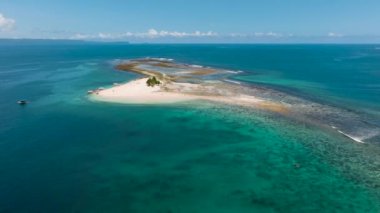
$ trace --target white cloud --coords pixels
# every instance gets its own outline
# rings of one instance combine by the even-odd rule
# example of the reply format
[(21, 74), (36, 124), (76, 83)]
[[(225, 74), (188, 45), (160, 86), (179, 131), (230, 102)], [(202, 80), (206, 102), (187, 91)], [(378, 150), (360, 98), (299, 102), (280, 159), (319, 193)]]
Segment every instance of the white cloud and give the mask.
[(204, 38), (211, 39), (214, 41), (222, 41), (224, 40), (229, 41), (233, 40), (250, 42), (251, 41), (282, 41), (298, 39), (310, 40), (321, 39), (327, 39), (325, 38), (335, 39), (348, 38), (349, 36), (343, 34), (332, 32), (328, 33), (324, 35), (315, 36), (311, 35), (299, 35), (290, 33), (276, 32), (271, 31), (265, 32), (232, 33), (221, 34), (211, 31), (202, 32), (200, 31), (187, 32), (173, 31), (158, 30), (154, 29), (150, 29), (144, 32), (135, 32), (113, 33), (82, 34), (77, 34), (71, 37), (71, 39), (92, 40), (117, 40), (140, 41), (159, 40), (163, 38), (181, 39), (182, 38)]
[(326, 35), (329, 37), (342, 37), (345, 35), (336, 33), (333, 32), (331, 32)]
[(14, 27), (15, 23), (15, 20), (14, 20), (10, 18), (6, 18), (1, 12), (0, 15), (0, 31), (6, 31), (10, 30)]
[(154, 37), (158, 35), (159, 33), (154, 29), (149, 29), (147, 34), (152, 37)]
[(109, 33), (98, 33), (98, 38), (103, 39), (113, 39), (114, 37), (115, 36)]
[(266, 38), (283, 37), (290, 37), (294, 35), (292, 34), (285, 34), (270, 32), (255, 32), (251, 33), (245, 33), (247, 34), (241, 33), (232, 33), (228, 35), (231, 37), (240, 37), (253, 38), (257, 37), (258, 38)]
[(255, 32), (253, 35), (257, 37), (282, 37), (282, 34), (278, 33), (270, 32), (265, 33), (261, 32)]
[[(201, 31), (186, 32), (174, 31), (168, 31), (162, 30), (150, 29), (144, 32), (135, 32), (113, 33), (105, 33), (83, 34), (79, 33), (71, 37), (71, 39), (92, 40), (128, 40), (132, 41), (141, 40), (152, 40), (164, 38), (179, 38), (177, 39), (186, 38), (212, 38), (217, 40), (224, 39), (235, 39), (247, 41), (253, 41), (274, 40), (279, 41), (289, 39), (306, 38), (304, 39), (313, 38), (313, 36), (296, 35), (291, 33), (281, 33), (269, 31), (270, 32), (261, 32), (239, 33), (220, 34), (212, 31), (201, 32)], [(319, 38), (337, 38), (346, 37), (345, 35), (337, 33), (331, 32), (323, 36), (319, 36)]]
[(74, 34), (76, 35), (69, 37), (72, 39), (80, 39), (78, 40), (84, 39), (88, 39), (89, 38), (88, 35), (77, 33), (79, 34)]
[(193, 32), (188, 32), (168, 31), (163, 31), (165, 30), (158, 31), (154, 29), (150, 29), (145, 33), (132, 33), (128, 32), (127, 35), (129, 37), (146, 38), (150, 38), (169, 37), (175, 37), (179, 38), (186, 37), (210, 37), (217, 36), (218, 34), (214, 32), (210, 31), (206, 32), (195, 31)]
[(126, 39), (130, 38), (143, 39), (150, 39), (159, 38), (170, 37), (174, 38), (197, 37), (213, 37), (218, 36), (218, 34), (212, 31), (203, 32), (199, 31), (189, 32), (167, 31), (162, 30), (160, 31), (154, 29), (150, 29), (146, 32), (140, 32), (132, 33), (134, 32), (117, 33), (111, 34), (113, 33), (109, 33), (87, 34), (77, 34), (71, 37), (71, 39), (96, 39), (109, 40)]

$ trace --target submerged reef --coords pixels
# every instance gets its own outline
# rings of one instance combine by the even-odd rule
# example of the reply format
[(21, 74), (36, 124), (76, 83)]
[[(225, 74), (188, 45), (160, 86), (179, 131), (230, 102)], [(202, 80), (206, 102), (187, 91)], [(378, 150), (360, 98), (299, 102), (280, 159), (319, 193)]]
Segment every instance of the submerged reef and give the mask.
[(281, 91), (262, 85), (249, 84), (230, 79), (232, 76), (237, 75), (242, 71), (234, 71), (175, 62), (174, 60), (161, 58), (144, 58), (121, 61), (114, 67), (118, 70), (137, 73), (145, 76), (157, 78), (161, 83), (161, 91), (191, 95), (195, 95), (209, 101), (217, 101), (242, 107), (251, 107), (277, 113), (303, 123), (315, 125), (349, 138), (356, 142), (361, 142), (380, 143), (380, 128), (377, 123), (372, 121), (366, 113), (352, 111), (339, 106), (335, 106), (328, 103), (324, 103)]

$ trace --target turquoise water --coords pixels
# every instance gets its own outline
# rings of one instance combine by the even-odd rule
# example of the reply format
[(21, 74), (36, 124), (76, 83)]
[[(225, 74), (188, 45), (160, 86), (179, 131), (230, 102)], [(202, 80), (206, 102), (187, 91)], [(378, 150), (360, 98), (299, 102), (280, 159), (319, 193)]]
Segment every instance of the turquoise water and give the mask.
[[(376, 143), (361, 144), (328, 130), (262, 111), (200, 102), (153, 106), (112, 104), (93, 102), (86, 98), (87, 90), (133, 79), (137, 75), (113, 70), (112, 65), (115, 60), (143, 57), (159, 57), (172, 58), (181, 62), (244, 71), (231, 78), (247, 83), (270, 87), (305, 98), (362, 113), (371, 118), (371, 122), (379, 122), (380, 80), (380, 51), (373, 45), (362, 46), (287, 45), (106, 45), (90, 44), (62, 45), (42, 45), (0, 46), (0, 212), (380, 212), (380, 145)], [(21, 98), (32, 101), (27, 106), (21, 107), (14, 103)]]

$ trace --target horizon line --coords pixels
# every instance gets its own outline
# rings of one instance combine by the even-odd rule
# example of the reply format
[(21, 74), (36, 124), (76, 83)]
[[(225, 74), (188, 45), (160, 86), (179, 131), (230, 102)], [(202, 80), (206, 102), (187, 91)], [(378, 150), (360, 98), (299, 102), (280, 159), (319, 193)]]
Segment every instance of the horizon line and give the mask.
[(299, 42), (295, 41), (287, 42), (190, 42), (192, 41), (186, 42), (141, 42), (125, 41), (119, 40), (121, 41), (107, 40), (93, 40), (69, 39), (61, 38), (57, 39), (53, 38), (0, 38), (0, 41), (59, 41), (72, 42), (95, 43), (107, 44), (118, 43), (123, 43), (131, 45), (138, 44), (136, 45), (153, 44), (151, 45), (158, 44), (164, 44), (168, 45), (173, 44), (222, 44), (226, 45), (231, 44), (231, 45), (238, 44), (247, 44), (245, 45), (253, 44), (251, 45), (260, 44), (269, 45), (274, 44), (279, 45), (283, 44), (284, 45), (302, 45), (300, 44), (309, 45), (319, 44), (338, 45), (379, 45), (380, 41), (378, 42), (367, 42), (363, 41), (343, 42), (345, 41), (339, 42), (335, 41), (335, 42), (324, 41), (308, 42), (301, 41)]

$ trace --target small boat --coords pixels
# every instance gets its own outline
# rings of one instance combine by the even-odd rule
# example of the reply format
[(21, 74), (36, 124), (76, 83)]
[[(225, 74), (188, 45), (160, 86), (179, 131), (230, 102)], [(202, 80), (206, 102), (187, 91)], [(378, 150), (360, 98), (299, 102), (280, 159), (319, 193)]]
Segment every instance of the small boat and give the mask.
[(88, 89), (87, 94), (93, 94), (95, 92), (93, 90), (89, 90)]
[(29, 102), (25, 100), (20, 100), (16, 102), (20, 105), (25, 105)]

